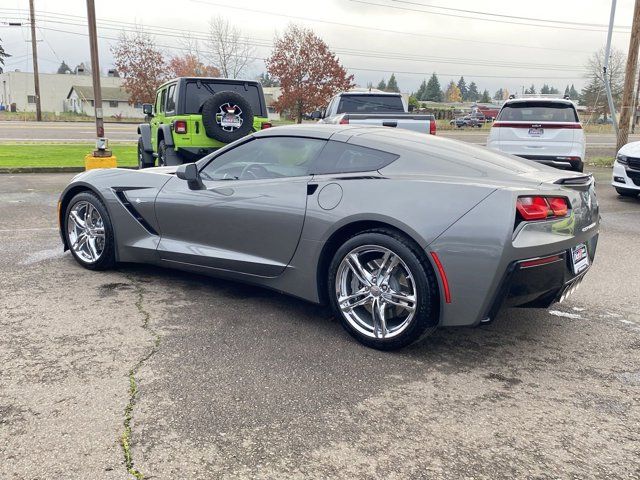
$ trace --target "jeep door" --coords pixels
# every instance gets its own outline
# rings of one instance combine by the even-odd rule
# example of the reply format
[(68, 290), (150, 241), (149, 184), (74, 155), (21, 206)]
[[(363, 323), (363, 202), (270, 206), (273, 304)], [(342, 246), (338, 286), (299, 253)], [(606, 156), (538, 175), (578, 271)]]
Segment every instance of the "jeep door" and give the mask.
[(295, 253), (304, 222), (307, 200), (307, 185), (311, 178), (308, 169), (325, 144), (324, 140), (310, 138), (270, 136), (249, 140), (216, 156), (199, 171), (205, 188), (191, 191), (186, 181), (174, 177), (163, 187), (156, 200), (156, 213), (161, 233), (158, 251), (161, 260), (262, 276), (276, 276), (284, 270)]
[(154, 115), (150, 121), (151, 137), (151, 141), (154, 151), (157, 151), (158, 141), (158, 131), (159, 125), (163, 124), (165, 120), (165, 113), (164, 115), (166, 96), (166, 88), (163, 88), (157, 92), (155, 101), (154, 106)]

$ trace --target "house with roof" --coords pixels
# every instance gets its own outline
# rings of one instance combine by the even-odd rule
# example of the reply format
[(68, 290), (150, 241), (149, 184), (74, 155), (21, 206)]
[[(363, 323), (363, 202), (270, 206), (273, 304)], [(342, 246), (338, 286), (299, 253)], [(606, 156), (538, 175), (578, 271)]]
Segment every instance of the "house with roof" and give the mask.
[[(101, 87), (102, 99), (103, 118), (109, 118), (113, 117), (118, 118), (140, 118), (144, 117), (142, 110), (142, 104), (129, 104), (129, 95), (123, 87)], [(94, 116), (95, 108), (95, 100), (93, 87), (89, 86), (73, 85), (69, 91), (65, 103), (65, 111)]]

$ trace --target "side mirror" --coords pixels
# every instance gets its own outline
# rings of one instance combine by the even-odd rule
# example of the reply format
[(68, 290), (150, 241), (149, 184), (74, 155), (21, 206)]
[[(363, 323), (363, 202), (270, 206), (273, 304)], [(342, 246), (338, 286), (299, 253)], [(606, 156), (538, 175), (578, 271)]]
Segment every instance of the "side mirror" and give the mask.
[(202, 181), (196, 164), (194, 163), (190, 163), (186, 164), (179, 165), (176, 171), (176, 175), (179, 179), (186, 180), (190, 189), (197, 190), (204, 189), (204, 185)]
[(153, 105), (148, 103), (144, 103), (142, 106), (142, 110), (145, 115), (153, 115)]
[(311, 118), (314, 119), (321, 119), (322, 117), (322, 113), (320, 110), (316, 110), (311, 113)]

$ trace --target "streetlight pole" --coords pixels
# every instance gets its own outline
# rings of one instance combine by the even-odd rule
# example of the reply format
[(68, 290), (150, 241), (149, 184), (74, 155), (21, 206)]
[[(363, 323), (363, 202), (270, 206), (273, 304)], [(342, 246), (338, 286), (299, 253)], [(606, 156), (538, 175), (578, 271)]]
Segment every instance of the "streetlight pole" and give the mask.
[(96, 24), (95, 5), (94, 0), (87, 0), (88, 25), (90, 44), (91, 64), (93, 84), (94, 100), (94, 109), (96, 128), (96, 134), (99, 139), (104, 137), (104, 128), (102, 102), (100, 78), (100, 72), (98, 52), (97, 31)]
[(42, 117), (40, 95), (39, 76), (37, 54), (37, 48), (34, 6), (34, 0), (29, 0), (30, 12), (31, 41), (32, 45), (33, 68), (34, 72), (34, 86), (35, 90), (36, 112), (36, 121), (42, 121)]

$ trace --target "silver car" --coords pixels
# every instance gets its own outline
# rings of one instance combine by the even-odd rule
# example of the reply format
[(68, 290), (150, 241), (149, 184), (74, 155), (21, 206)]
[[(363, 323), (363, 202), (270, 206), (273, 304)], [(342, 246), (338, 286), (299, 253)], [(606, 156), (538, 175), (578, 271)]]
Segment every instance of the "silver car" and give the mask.
[(348, 332), (362, 343), (378, 349), (396, 349), (421, 339), (439, 326), (470, 326), (493, 320), (502, 306), (546, 307), (570, 294), (578, 286), (594, 259), (599, 229), (598, 207), (592, 176), (562, 171), (464, 143), (408, 131), (376, 127), (315, 125), (274, 128), (257, 132), (191, 164), (134, 171), (122, 169), (94, 170), (77, 175), (59, 197), (59, 223), (63, 244), (83, 267), (96, 270), (111, 268), (118, 262), (143, 262), (257, 284), (316, 303), (329, 304)]

